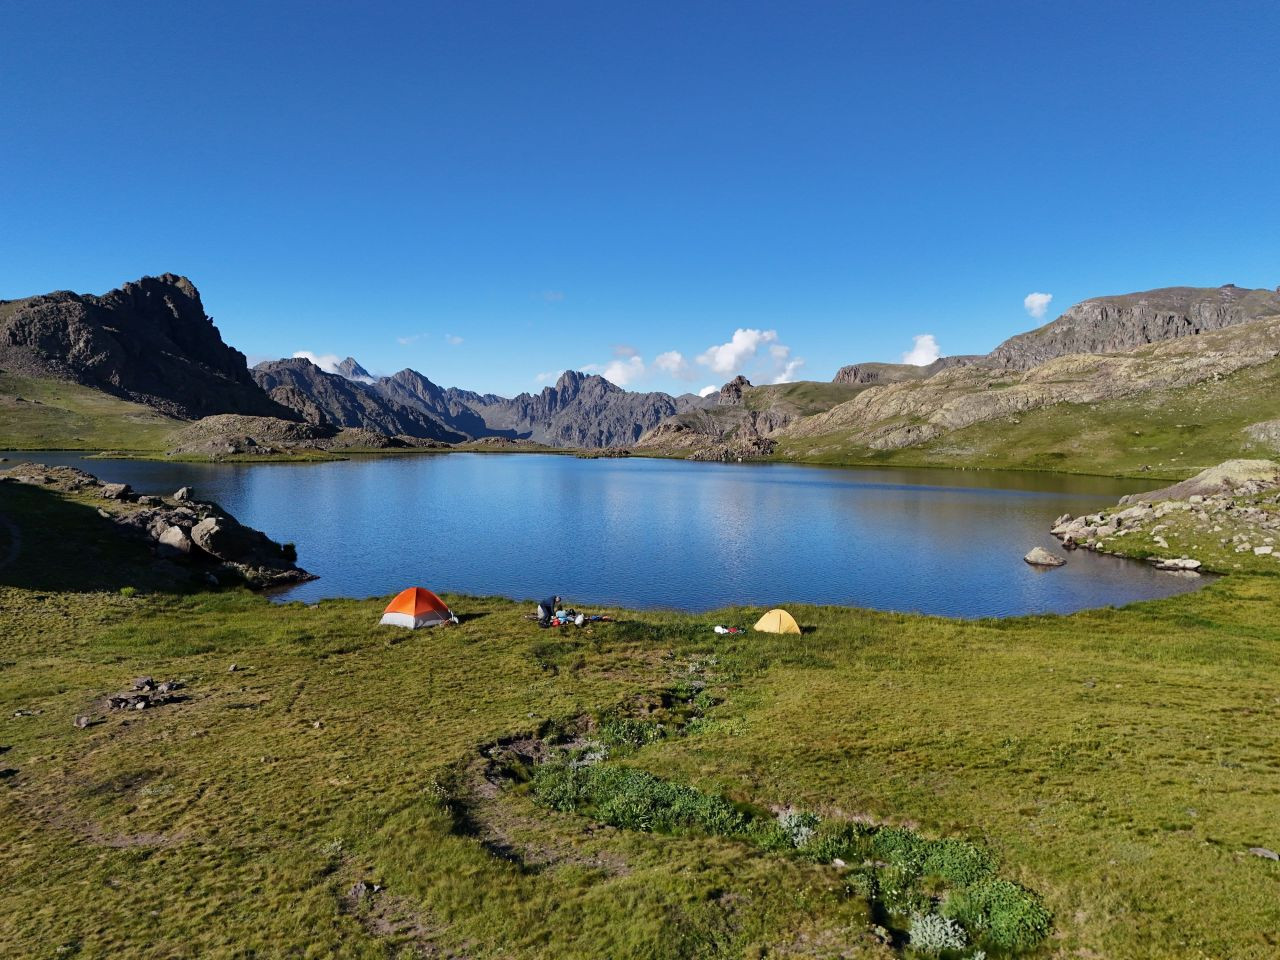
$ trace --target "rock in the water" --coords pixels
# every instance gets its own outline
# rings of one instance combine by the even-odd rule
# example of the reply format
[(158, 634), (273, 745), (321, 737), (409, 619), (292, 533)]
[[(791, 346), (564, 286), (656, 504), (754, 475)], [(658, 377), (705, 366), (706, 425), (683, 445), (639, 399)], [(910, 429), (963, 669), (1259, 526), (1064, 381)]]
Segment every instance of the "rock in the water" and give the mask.
[(1058, 567), (1066, 564), (1066, 560), (1050, 553), (1042, 547), (1035, 547), (1023, 557), (1025, 562), (1034, 566), (1053, 567)]
[(1187, 571), (1198, 571), (1202, 565), (1200, 561), (1183, 557), (1185, 558), (1159, 558), (1154, 561), (1156, 568), (1162, 570)]
[(132, 492), (130, 485), (123, 483), (111, 483), (103, 485), (101, 492), (103, 498), (116, 500), (128, 498)]

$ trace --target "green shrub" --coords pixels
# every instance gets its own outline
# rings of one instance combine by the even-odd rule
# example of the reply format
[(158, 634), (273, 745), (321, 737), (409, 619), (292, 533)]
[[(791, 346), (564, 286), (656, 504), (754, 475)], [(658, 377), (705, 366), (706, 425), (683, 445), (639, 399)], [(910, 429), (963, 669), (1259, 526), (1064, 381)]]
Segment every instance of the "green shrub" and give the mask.
[(847, 863), (860, 862), (869, 852), (870, 838), (875, 832), (873, 828), (860, 823), (828, 820), (819, 824), (808, 841), (800, 851), (802, 857), (820, 863), (830, 863), (838, 859)]
[(610, 713), (598, 721), (597, 735), (606, 745), (638, 748), (655, 742), (665, 736), (665, 726), (657, 720), (628, 717)]
[(979, 933), (993, 946), (1009, 950), (1029, 949), (1036, 946), (1050, 933), (1052, 917), (1035, 894), (1009, 881), (994, 879), (987, 879), (951, 893), (944, 902), (943, 913)]
[(645, 771), (632, 768), (611, 766), (571, 767), (565, 764), (547, 764), (538, 770), (533, 779), (533, 792), (536, 802), (566, 812), (590, 808), (600, 820), (615, 826), (649, 832), (673, 832), (690, 829), (723, 836), (741, 835), (747, 831), (750, 819), (725, 799), (685, 786), (668, 783)]
[(927, 842), (920, 867), (925, 875), (937, 877), (954, 886), (965, 886), (990, 877), (994, 874), (997, 864), (995, 857), (989, 851), (962, 840), (948, 838)]
[(911, 830), (903, 828), (887, 827), (876, 830), (871, 839), (871, 852), (873, 856), (890, 864), (908, 874), (915, 876), (922, 872), (929, 844)]
[(137, 592), (136, 588), (132, 586), (125, 586), (120, 588), (119, 593), (122, 597), (131, 598), (135, 596)]

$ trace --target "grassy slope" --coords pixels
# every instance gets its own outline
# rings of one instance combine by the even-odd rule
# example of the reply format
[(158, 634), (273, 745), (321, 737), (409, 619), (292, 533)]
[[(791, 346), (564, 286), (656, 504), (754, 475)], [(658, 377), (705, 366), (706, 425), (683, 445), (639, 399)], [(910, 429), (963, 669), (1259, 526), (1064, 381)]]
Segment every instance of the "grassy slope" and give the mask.
[(183, 424), (143, 405), (126, 401), (94, 389), (64, 381), (18, 377), (0, 371), (0, 449), (111, 449), (150, 451), (163, 449), (169, 435)]
[[(1241, 456), (1271, 456), (1275, 452), (1249, 448), (1242, 428), (1255, 422), (1280, 417), (1280, 359), (1187, 388), (1157, 391), (1102, 404), (1059, 404), (1012, 418), (978, 424), (920, 446), (891, 451), (877, 451), (848, 444), (839, 436), (780, 441), (779, 458), (834, 463), (875, 463), (902, 466), (946, 466), (999, 469), (1027, 469), (1180, 479), (1224, 460)], [(807, 457), (801, 452), (821, 445), (828, 448), (820, 457)]]
[[(524, 794), (472, 798), (477, 829), (470, 836), (438, 801), (440, 780), (475, 759), (478, 745), (667, 684), (694, 658), (716, 657), (718, 705), (704, 733), (643, 748), (632, 761), (668, 777), (759, 804), (780, 803), (918, 824), (924, 834), (971, 837), (1000, 853), (1003, 873), (1042, 893), (1057, 917), (1052, 956), (1271, 958), (1280, 946), (1280, 865), (1246, 854), (1248, 845), (1280, 846), (1280, 596), (1276, 578), (1229, 578), (1195, 594), (1120, 610), (976, 623), (831, 608), (796, 608), (805, 636), (714, 636), (712, 622), (750, 622), (754, 610), (703, 616), (628, 613), (622, 623), (560, 634), (538, 631), (507, 601), (452, 598), (465, 623), (436, 633), (408, 634), (376, 626), (380, 600), (277, 606), (247, 594), (146, 595), (147, 572), (133, 549), (104, 537), (96, 512), (40, 491), (0, 484), (0, 510), (26, 533), (20, 561), (1, 571), (0, 767), (15, 771), (0, 782), (0, 939), (15, 956), (44, 956), (77, 944), (83, 956), (409, 956), (411, 948), (472, 957), (730, 957), (882, 955), (865, 936), (866, 913), (826, 868), (779, 859), (731, 841), (632, 834), (533, 807)], [(187, 678), (189, 701), (75, 730), (69, 719), (139, 674)], [(386, 884), (381, 921), (340, 910), (340, 896), (359, 878)], [(491, 852), (494, 831), (536, 866), (521, 867)]]

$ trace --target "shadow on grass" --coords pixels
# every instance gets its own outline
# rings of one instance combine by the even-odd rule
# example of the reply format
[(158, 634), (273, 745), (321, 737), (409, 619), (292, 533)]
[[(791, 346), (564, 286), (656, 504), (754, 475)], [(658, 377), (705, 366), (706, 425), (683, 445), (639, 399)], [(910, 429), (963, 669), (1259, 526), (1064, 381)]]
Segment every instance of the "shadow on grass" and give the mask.
[(174, 564), (158, 563), (147, 544), (127, 538), (112, 521), (101, 516), (95, 507), (64, 496), (55, 491), (26, 484), (2, 482), (0, 488), (0, 526), (0, 585), (35, 591), (117, 591), (127, 588), (152, 592), (189, 593), (194, 585), (193, 571)]

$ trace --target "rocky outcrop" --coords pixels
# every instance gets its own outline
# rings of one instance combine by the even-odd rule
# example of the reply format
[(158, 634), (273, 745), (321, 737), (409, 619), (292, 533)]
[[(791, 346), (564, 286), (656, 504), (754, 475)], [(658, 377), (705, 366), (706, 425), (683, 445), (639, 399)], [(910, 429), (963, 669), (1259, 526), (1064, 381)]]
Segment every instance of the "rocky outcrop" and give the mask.
[(1251, 448), (1256, 446), (1268, 450), (1280, 451), (1280, 419), (1275, 419), (1252, 424), (1244, 428), (1244, 432), (1247, 438), (1246, 447)]
[(1244, 289), (1229, 284), (1219, 288), (1172, 287), (1119, 296), (1101, 297), (1080, 302), (1046, 326), (1008, 339), (989, 354), (990, 361), (1006, 369), (1027, 370), (1065, 355), (1116, 353), (1167, 340), (1194, 336), (1280, 314), (1280, 290)]
[(1120, 354), (1062, 356), (1027, 371), (1009, 371), (982, 364), (946, 369), (926, 379), (871, 387), (828, 411), (800, 420), (783, 431), (792, 439), (835, 437), (843, 444), (853, 444), (876, 450), (891, 450), (925, 443), (973, 424), (1010, 417), (1058, 403), (1091, 403), (1135, 395), (1152, 390), (1185, 387), (1280, 357), (1280, 318), (1271, 318), (1190, 338), (1179, 338)]
[(259, 386), (280, 403), (289, 406), (303, 419), (312, 424), (357, 428), (394, 436), (398, 435), (449, 442), (467, 439), (466, 435), (451, 429), (423, 410), (409, 407), (383, 395), (375, 386), (324, 371), (304, 357), (260, 363), (251, 372)]
[(744, 400), (744, 393), (752, 388), (751, 382), (744, 376), (738, 375), (720, 388), (717, 398), (717, 405), (730, 407), (743, 405)]
[(1135, 494), (1121, 498), (1121, 504), (1187, 499), (1193, 497), (1206, 497), (1222, 494), (1251, 493), (1280, 484), (1280, 464), (1270, 460), (1256, 460), (1234, 459), (1207, 469), (1185, 481), (1147, 493)]
[(1224, 573), (1240, 570), (1280, 574), (1280, 465), (1270, 461), (1227, 461), (1177, 485), (1123, 498), (1117, 508), (1079, 517), (1059, 516), (1051, 531), (1069, 549), (1081, 547), (1099, 552), (1146, 559), (1159, 569), (1190, 574), (1204, 569)]
[(925, 366), (873, 362), (848, 365), (841, 368), (831, 382), (855, 386), (869, 386), (901, 382), (911, 380), (926, 379), (943, 370), (971, 365), (984, 361), (986, 357), (975, 355), (960, 355), (941, 358)]
[(172, 435), (168, 455), (176, 457), (200, 457), (215, 460), (237, 457), (266, 457), (294, 454), (306, 451), (335, 451), (446, 447), (445, 442), (401, 435), (393, 436), (360, 428), (339, 428), (329, 424), (297, 423), (273, 418), (220, 415), (201, 419)]
[(0, 368), (24, 376), (70, 380), (148, 406), (184, 420), (216, 413), (239, 413), (290, 418), (291, 412), (270, 400), (249, 375), (243, 354), (225, 344), (203, 306), (197, 288), (185, 277), (165, 273), (158, 277), (146, 277), (100, 296), (61, 291), (22, 300), (0, 301)]
[[(239, 582), (257, 588), (302, 582), (314, 577), (296, 565), (296, 552), (292, 545), (281, 545), (260, 532), (243, 525), (215, 504), (186, 499), (182, 501), (151, 496), (138, 497), (131, 492), (105, 500), (97, 512), (122, 536), (148, 544), (158, 560), (190, 565), (192, 572), (222, 582)], [(76, 497), (100, 497), (107, 486), (89, 473), (70, 467), (54, 467), (22, 462), (0, 473), (0, 479), (38, 486)]]

